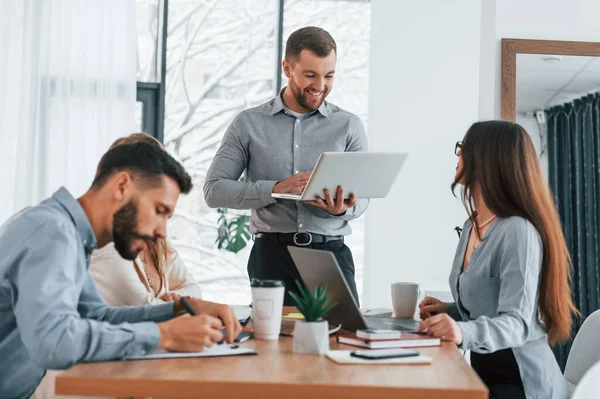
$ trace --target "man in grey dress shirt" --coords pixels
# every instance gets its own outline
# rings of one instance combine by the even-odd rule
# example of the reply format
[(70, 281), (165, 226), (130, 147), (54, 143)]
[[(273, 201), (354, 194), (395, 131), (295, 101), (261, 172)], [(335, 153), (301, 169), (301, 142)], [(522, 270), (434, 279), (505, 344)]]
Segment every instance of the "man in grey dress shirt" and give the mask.
[(33, 207), (27, 208), (10, 218), (0, 229), (0, 355), (0, 397), (30, 398), (47, 369), (65, 369), (79, 362), (111, 360), (158, 349), (177, 351), (198, 351), (223, 338), (220, 329), (225, 321), (229, 342), (241, 329), (230, 307), (205, 301), (189, 299), (199, 317), (173, 317), (183, 311), (181, 301), (152, 306), (110, 308), (100, 295), (88, 270), (92, 250), (113, 241), (121, 256), (132, 261), (150, 240), (165, 236), (166, 221), (172, 213), (181, 192), (188, 193), (192, 186), (190, 178), (181, 165), (160, 148), (146, 143), (119, 145), (104, 155), (98, 175), (89, 191), (77, 200), (64, 188), (59, 189), (52, 197)]
[[(283, 69), (288, 79), (288, 86), (276, 97), (263, 105), (243, 111), (231, 123), (208, 171), (204, 188), (205, 199), (209, 206), (237, 209), (252, 209), (250, 230), (255, 239), (248, 265), (249, 278), (284, 280), (286, 287), (285, 305), (293, 304), (287, 289), (295, 290), (295, 280), (302, 280), (287, 250), (289, 244), (333, 251), (356, 301), (358, 296), (354, 279), (354, 266), (351, 251), (344, 243), (344, 236), (352, 233), (348, 222), (364, 214), (369, 200), (358, 200), (353, 196), (344, 201), (343, 188), (339, 186), (336, 193), (324, 192), (323, 197), (305, 203), (288, 200), (274, 200), (271, 193), (301, 193), (321, 153), (328, 151), (367, 151), (367, 139), (362, 122), (357, 116), (325, 101), (332, 88), (336, 61), (336, 43), (327, 31), (315, 27), (306, 27), (292, 33), (287, 42)], [(243, 182), (238, 181), (243, 172), (245, 178)]]

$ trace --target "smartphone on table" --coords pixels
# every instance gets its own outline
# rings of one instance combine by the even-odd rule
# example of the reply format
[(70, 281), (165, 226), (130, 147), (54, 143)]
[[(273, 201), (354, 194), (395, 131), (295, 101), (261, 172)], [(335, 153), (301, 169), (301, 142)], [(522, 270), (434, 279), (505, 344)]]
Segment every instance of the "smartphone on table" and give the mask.
[(397, 348), (395, 349), (386, 349), (364, 350), (355, 351), (350, 353), (351, 356), (363, 359), (371, 360), (375, 360), (395, 358), (412, 357), (421, 355), (418, 351)]

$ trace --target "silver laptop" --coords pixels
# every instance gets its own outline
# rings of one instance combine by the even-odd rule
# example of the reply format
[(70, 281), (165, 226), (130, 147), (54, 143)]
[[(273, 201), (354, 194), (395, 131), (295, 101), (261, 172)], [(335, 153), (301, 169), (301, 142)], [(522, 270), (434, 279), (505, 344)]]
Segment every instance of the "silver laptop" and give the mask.
[(288, 199), (301, 201), (314, 200), (316, 196), (323, 197), (323, 190), (327, 187), (334, 197), (338, 186), (341, 185), (344, 189), (344, 196), (347, 200), (352, 193), (357, 198), (382, 198), (387, 196), (408, 156), (406, 153), (360, 152), (324, 152), (319, 158), (314, 168), (311, 176), (302, 194), (273, 193), (271, 197), (279, 199)]
[(367, 328), (376, 329), (388, 329), (412, 332), (416, 332), (419, 325), (418, 321), (411, 319), (377, 316), (366, 316), (362, 315), (356, 302), (352, 296), (335, 257), (332, 252), (290, 246), (288, 249), (301, 276), (308, 288), (312, 291), (319, 285), (325, 285), (329, 296), (329, 303), (338, 303), (324, 318), (331, 324), (337, 326), (341, 324), (343, 329), (354, 331)]

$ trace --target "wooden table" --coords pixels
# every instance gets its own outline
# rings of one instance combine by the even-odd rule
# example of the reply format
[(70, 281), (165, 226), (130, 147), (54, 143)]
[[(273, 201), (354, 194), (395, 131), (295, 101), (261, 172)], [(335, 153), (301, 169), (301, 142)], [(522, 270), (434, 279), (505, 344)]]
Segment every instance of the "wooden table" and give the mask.
[[(444, 342), (440, 347), (419, 348), (420, 352), (433, 358), (432, 365), (337, 365), (324, 356), (292, 354), (292, 337), (282, 337), (277, 341), (250, 340), (241, 345), (254, 348), (259, 356), (248, 356), (108, 362), (77, 365), (56, 378), (56, 394), (65, 395), (125, 397), (232, 399), (247, 398), (284, 398), (288, 399), (355, 398), (410, 398), (487, 399), (487, 389), (476, 374), (464, 360), (454, 344)], [(337, 344), (332, 336), (331, 349), (357, 349), (350, 346)]]

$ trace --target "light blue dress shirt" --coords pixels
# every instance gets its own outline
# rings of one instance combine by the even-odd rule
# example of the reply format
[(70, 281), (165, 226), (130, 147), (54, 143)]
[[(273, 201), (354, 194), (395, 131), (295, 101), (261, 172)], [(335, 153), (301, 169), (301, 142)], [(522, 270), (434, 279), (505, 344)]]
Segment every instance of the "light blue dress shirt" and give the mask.
[(547, 341), (546, 332), (541, 322), (538, 307), (538, 291), (543, 255), (543, 245), (538, 232), (527, 219), (516, 217), (499, 218), (489, 227), (482, 242), (472, 253), (469, 264), (463, 272), (462, 267), (472, 227), (472, 221), (466, 221), (458, 246), (449, 280), (454, 302), (449, 304), (449, 315), (459, 322), (463, 338), (461, 348), (484, 354), (510, 348), (516, 360), (527, 399), (565, 399), (568, 394), (567, 382), (560, 369)]
[(134, 307), (109, 307), (97, 290), (88, 269), (90, 256), (96, 245), (95, 235), (83, 209), (65, 188), (61, 188), (54, 195), (37, 206), (25, 209), (8, 220), (0, 229), (0, 357), (2, 364), (0, 368), (0, 397), (30, 397), (48, 369), (66, 369), (80, 362), (105, 361), (156, 349), (160, 340), (160, 332), (155, 322), (166, 321), (174, 316), (172, 303)]

